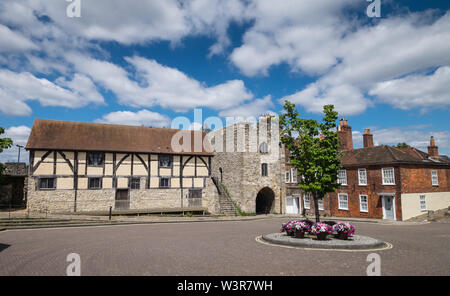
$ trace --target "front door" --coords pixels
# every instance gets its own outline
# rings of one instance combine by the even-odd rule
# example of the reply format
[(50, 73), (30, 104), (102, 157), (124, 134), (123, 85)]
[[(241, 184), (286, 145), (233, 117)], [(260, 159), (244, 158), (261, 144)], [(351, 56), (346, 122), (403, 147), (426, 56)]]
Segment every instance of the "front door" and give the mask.
[(384, 219), (393, 220), (395, 220), (394, 196), (385, 196), (383, 199), (383, 205)]
[(129, 198), (128, 189), (117, 189), (116, 193), (115, 202), (115, 209), (118, 210), (128, 210), (130, 207), (130, 202)]
[(297, 196), (289, 196), (287, 197), (286, 198), (286, 213), (289, 214), (299, 214), (300, 210), (299, 209), (299, 197)]

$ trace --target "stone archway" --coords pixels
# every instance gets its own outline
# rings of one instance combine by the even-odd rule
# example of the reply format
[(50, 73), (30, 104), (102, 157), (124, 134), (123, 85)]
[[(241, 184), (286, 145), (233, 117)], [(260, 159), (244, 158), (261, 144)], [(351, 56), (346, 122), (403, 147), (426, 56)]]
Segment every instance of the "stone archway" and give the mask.
[(275, 198), (275, 194), (273, 190), (269, 187), (265, 187), (258, 192), (256, 199), (256, 213), (257, 215), (262, 214), (267, 214), (272, 213), (274, 205)]

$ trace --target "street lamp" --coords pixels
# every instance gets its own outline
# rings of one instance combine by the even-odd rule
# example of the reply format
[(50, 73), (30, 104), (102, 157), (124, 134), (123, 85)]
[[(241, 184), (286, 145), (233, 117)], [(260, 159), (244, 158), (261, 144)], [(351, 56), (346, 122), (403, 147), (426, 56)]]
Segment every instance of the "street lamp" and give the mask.
[(15, 145), (19, 148), (18, 153), (18, 164), (20, 161), (20, 152), (21, 148), (24, 148), (24, 146), (20, 145)]

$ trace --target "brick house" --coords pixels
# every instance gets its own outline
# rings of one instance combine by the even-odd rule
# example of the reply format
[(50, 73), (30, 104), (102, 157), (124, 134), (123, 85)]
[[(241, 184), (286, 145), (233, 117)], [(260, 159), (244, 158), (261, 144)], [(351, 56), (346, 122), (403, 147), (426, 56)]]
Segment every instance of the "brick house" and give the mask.
[(341, 120), (338, 130), (339, 141), (343, 154), (341, 161), (343, 168), (339, 173), (339, 181), (342, 187), (334, 193), (328, 195), (327, 201), (329, 212), (332, 216), (345, 217), (361, 217), (400, 220), (406, 220), (423, 214), (430, 210), (441, 210), (450, 206), (450, 160), (445, 156), (439, 156), (437, 147), (432, 136), (427, 154), (415, 148), (397, 148), (385, 145), (373, 146), (373, 136), (368, 129), (364, 131), (363, 140), (364, 147), (360, 149), (353, 149), (351, 134), (352, 130), (345, 120)]

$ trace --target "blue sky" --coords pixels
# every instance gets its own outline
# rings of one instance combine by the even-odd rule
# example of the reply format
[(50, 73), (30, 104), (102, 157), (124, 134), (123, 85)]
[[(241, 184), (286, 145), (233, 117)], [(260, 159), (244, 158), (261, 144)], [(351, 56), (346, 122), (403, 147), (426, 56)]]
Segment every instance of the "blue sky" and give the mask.
[[(441, 154), (450, 154), (450, 1), (381, 0), (381, 18), (368, 18), (366, 8), (370, 3), (364, 0), (292, 0), (286, 1), (226, 0), (160, 1), (81, 0), (81, 18), (69, 18), (66, 13), (68, 2), (61, 0), (5, 0), (0, 3), (0, 124), (16, 143), (25, 145), (34, 118), (170, 127), (171, 119), (180, 116), (193, 117), (193, 108), (201, 108), (204, 116), (255, 116), (268, 112), (280, 113), (284, 99), (294, 101), (304, 117), (320, 119), (322, 105), (332, 103), (353, 128), (355, 147), (362, 146), (361, 132), (370, 127), (376, 144), (394, 144), (405, 142), (425, 151), (431, 134), (436, 138)], [(0, 154), (0, 161), (15, 161), (17, 153), (15, 147)]]

